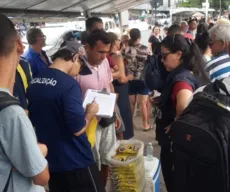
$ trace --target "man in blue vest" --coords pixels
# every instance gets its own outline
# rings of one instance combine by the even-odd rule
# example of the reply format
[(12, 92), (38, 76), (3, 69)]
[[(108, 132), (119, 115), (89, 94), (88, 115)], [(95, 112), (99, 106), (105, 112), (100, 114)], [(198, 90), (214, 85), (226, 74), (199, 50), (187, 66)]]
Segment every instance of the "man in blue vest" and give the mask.
[(26, 91), (28, 86), (32, 79), (32, 75), (29, 63), (24, 59), (26, 58), (21, 57), (19, 63), (19, 64), (17, 67), (15, 81), (14, 85), (13, 94), (20, 102), (23, 108), (27, 112), (28, 105), (27, 102)]

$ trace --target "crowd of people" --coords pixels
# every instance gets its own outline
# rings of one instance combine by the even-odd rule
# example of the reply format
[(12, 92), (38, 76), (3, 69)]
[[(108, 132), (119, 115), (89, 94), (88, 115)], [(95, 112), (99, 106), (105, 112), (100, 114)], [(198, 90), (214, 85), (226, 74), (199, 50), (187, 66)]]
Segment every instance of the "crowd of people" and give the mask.
[[(86, 30), (81, 37), (81, 44), (73, 40), (66, 39), (50, 59), (42, 49), (45, 45), (46, 37), (40, 28), (30, 28), (26, 33), (29, 47), (24, 53), (22, 42), (12, 22), (5, 16), (0, 13), (0, 22), (4, 27), (0, 32), (0, 104), (0, 173), (0, 191), (13, 191), (40, 192), (45, 191), (44, 186), (49, 185), (49, 192), (72, 192), (76, 191), (89, 192), (105, 191), (109, 171), (108, 162), (106, 156), (111, 148), (116, 144), (117, 139), (129, 139), (133, 137), (133, 121), (136, 105), (138, 105), (141, 113), (143, 131), (147, 132), (153, 128), (149, 121), (148, 107), (150, 90), (144, 81), (146, 60), (149, 55), (158, 55), (161, 68), (163, 84), (157, 91), (162, 94), (157, 98), (153, 96), (149, 101), (160, 110), (156, 119), (156, 137), (161, 147), (160, 159), (164, 178), (168, 192), (175, 192), (173, 182), (173, 167), (170, 134), (170, 125), (180, 116), (191, 100), (194, 92), (200, 87), (214, 81), (229, 78), (230, 70), (229, 44), (230, 40), (230, 22), (220, 22), (211, 27), (204, 23), (198, 23), (194, 20), (173, 25), (164, 29), (164, 36), (160, 31), (160, 27), (155, 26), (149, 41), (149, 47), (141, 44), (141, 33), (139, 29), (131, 29), (128, 35), (119, 36), (113, 33), (108, 33), (103, 30), (102, 19), (93, 17), (86, 20)], [(85, 110), (82, 105), (87, 89), (101, 90), (118, 95), (112, 118), (102, 118), (96, 117), (99, 107), (95, 101), (87, 105)], [(95, 145), (92, 146), (87, 137), (86, 131), (93, 120), (97, 121), (95, 133)], [(5, 95), (16, 97), (20, 102), (20, 106), (8, 103), (5, 107), (1, 107)]]

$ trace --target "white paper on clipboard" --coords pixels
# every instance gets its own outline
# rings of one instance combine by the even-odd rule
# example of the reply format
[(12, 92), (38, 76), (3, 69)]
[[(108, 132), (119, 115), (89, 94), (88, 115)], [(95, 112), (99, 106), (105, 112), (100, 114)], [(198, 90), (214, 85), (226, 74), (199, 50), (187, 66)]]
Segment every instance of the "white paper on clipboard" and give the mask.
[(96, 90), (88, 89), (85, 95), (85, 98), (83, 104), (83, 108), (85, 109), (87, 105), (88, 104), (92, 103), (94, 100), (99, 106), (99, 110), (96, 116), (100, 117), (104, 117), (109, 118), (113, 116), (114, 109), (116, 100), (116, 94), (112, 93), (103, 93), (99, 90)]

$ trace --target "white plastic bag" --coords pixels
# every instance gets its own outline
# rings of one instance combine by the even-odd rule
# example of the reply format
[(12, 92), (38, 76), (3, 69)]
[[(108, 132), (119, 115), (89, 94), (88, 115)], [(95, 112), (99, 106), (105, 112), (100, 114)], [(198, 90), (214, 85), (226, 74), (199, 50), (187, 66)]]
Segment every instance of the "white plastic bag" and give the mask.
[[(144, 159), (143, 155), (144, 149), (144, 143), (138, 140), (123, 140), (121, 141), (117, 141), (116, 145), (111, 149), (107, 155), (107, 159), (110, 165), (111, 173), (111, 179), (113, 186), (114, 191), (117, 192), (124, 192), (129, 191), (138, 192), (142, 191), (145, 185), (145, 176)], [(132, 156), (132, 158), (128, 160), (124, 160), (124, 161), (114, 159), (114, 158), (117, 154), (122, 155), (124, 154)], [(118, 149), (120, 146), (124, 146), (125, 145), (130, 145), (130, 151), (129, 148), (127, 150), (121, 151), (121, 147), (118, 154)], [(135, 149), (136, 146), (138, 146), (137, 151)]]

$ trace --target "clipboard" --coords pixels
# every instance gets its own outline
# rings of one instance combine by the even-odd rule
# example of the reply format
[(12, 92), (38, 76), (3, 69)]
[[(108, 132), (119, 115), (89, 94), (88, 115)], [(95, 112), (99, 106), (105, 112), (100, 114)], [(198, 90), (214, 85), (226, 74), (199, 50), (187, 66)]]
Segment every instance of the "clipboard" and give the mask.
[(85, 97), (83, 103), (83, 108), (86, 109), (86, 106), (94, 101), (99, 105), (99, 110), (96, 116), (99, 117), (111, 118), (113, 115), (114, 110), (116, 101), (116, 94), (114, 93), (108, 93), (106, 89), (98, 90), (88, 89), (85, 95)]

